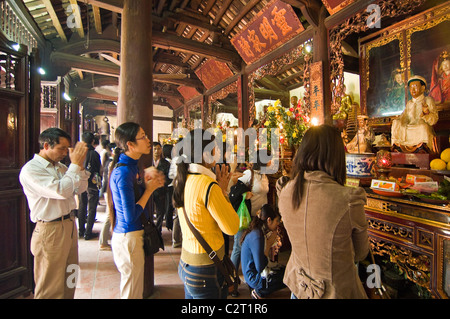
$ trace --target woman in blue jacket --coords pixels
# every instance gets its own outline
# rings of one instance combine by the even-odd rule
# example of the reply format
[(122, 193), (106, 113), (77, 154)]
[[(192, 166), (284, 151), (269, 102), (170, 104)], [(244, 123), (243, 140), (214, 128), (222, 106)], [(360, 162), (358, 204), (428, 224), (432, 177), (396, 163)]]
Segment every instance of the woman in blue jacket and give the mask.
[[(110, 217), (112, 222), (113, 232), (111, 241), (114, 261), (121, 275), (120, 296), (124, 299), (142, 299), (144, 283), (144, 268), (145, 256), (143, 246), (143, 228), (140, 217), (143, 212), (149, 217), (148, 213), (145, 208), (150, 197), (154, 190), (164, 185), (164, 176), (155, 170), (150, 174), (145, 174), (143, 181), (139, 176), (138, 161), (143, 154), (150, 154), (151, 144), (144, 130), (136, 123), (128, 122), (122, 124), (116, 129), (115, 136), (117, 146), (112, 164), (114, 168), (111, 172), (108, 192), (110, 192)], [(137, 185), (137, 194), (135, 194), (135, 185)]]
[(265, 204), (253, 219), (248, 229), (245, 230), (241, 239), (241, 256), (242, 270), (245, 281), (252, 290), (251, 295), (253, 299), (259, 299), (264, 298), (271, 293), (285, 287), (283, 283), (284, 268), (280, 268), (276, 271), (272, 271), (267, 267), (270, 249), (277, 239), (277, 229), (280, 223), (280, 214), (273, 209), (269, 204)]

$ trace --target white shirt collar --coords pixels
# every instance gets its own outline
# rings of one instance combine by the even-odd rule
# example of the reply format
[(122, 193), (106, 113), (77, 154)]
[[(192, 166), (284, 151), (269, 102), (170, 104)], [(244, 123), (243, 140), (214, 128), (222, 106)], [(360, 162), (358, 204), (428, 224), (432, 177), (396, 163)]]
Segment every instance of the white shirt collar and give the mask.
[(416, 103), (421, 101), (424, 100), (425, 96), (423, 94), (417, 98), (412, 98), (413, 102)]
[(194, 173), (198, 173), (206, 175), (214, 179), (214, 180), (216, 179), (216, 175), (209, 169), (199, 164), (198, 164), (193, 163), (189, 164), (189, 172)]
[(50, 166), (52, 167), (59, 168), (62, 164), (59, 162), (55, 163), (55, 165), (54, 165), (49, 161), (44, 158), (38, 154), (35, 154), (33, 160), (35, 160), (41, 164), (42, 166), (46, 168)]

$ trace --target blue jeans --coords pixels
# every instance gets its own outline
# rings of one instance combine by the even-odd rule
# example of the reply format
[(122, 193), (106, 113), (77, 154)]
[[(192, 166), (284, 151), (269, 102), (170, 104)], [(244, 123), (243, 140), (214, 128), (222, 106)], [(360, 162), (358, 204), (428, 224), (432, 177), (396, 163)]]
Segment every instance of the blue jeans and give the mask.
[(286, 286), (283, 282), (284, 272), (285, 274), (285, 268), (281, 268), (281, 269), (274, 273), (269, 276), (269, 279), (263, 278), (260, 282), (261, 284), (256, 287), (250, 287), (253, 288), (257, 293), (257, 294), (264, 298), (276, 291), (285, 288)]
[(244, 230), (239, 230), (234, 236), (234, 240), (232, 252), (230, 258), (237, 270), (239, 270), (240, 263), (241, 257), (241, 243), (240, 243)]
[(224, 281), (223, 275), (220, 272), (215, 265), (195, 266), (187, 264), (180, 260), (178, 270), (179, 278), (184, 282), (185, 295), (185, 299), (227, 299), (228, 288)]

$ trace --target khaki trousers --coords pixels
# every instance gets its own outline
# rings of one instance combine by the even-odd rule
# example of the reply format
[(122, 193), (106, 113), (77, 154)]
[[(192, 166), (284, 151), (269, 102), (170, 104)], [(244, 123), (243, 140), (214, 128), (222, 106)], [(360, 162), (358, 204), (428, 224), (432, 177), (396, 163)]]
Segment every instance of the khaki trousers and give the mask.
[(31, 252), (34, 257), (34, 272), (35, 288), (34, 299), (73, 299), (79, 271), (78, 264), (78, 240), (76, 223), (74, 221), (74, 217), (64, 220), (52, 222), (37, 222), (31, 241)]
[(113, 233), (111, 242), (114, 260), (115, 263), (121, 275), (120, 290), (120, 297), (123, 299), (143, 299), (144, 281), (144, 274), (145, 256), (143, 246), (143, 238), (144, 230), (125, 233)]

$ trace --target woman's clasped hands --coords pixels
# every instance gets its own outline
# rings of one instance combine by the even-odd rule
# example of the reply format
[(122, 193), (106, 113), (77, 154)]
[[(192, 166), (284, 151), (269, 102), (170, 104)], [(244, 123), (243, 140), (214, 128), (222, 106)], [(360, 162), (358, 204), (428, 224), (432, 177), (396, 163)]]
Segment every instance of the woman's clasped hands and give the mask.
[(164, 186), (165, 181), (165, 177), (163, 173), (154, 167), (153, 166), (148, 168), (147, 167), (144, 171), (145, 173), (144, 178), (146, 190), (148, 190), (152, 192), (157, 189)]

